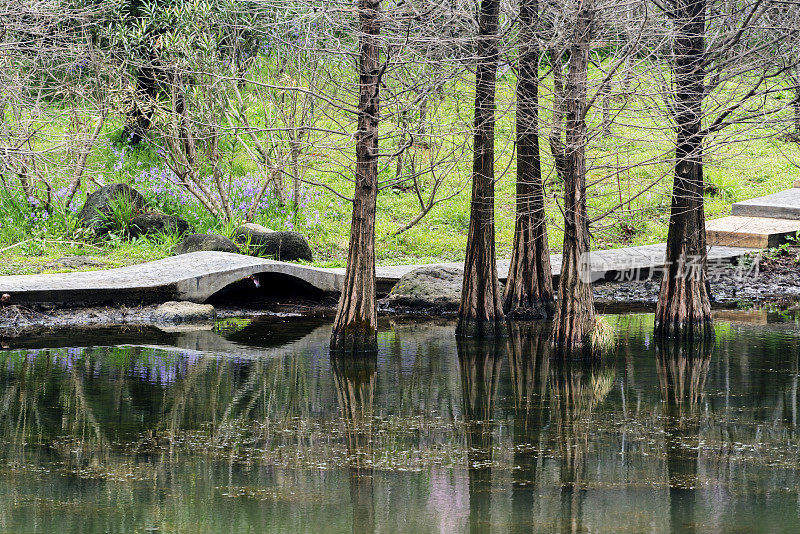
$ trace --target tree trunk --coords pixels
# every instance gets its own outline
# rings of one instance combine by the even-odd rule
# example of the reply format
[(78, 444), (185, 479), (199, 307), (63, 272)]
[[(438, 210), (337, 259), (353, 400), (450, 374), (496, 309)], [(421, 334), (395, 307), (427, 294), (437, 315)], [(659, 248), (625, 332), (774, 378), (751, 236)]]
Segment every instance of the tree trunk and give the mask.
[(479, 23), (478, 53), (479, 61), (476, 71), (476, 89), (474, 131), (473, 181), (469, 230), (465, 262), (463, 286), (456, 335), (470, 337), (491, 337), (502, 334), (504, 318), (495, 257), (494, 196), (494, 135), (495, 79), (499, 56), (497, 38), (499, 11), (499, 0), (481, 0)]
[(544, 319), (552, 316), (554, 309), (552, 274), (546, 226), (539, 142), (538, 117), (538, 71), (539, 51), (535, 41), (538, 21), (538, 0), (523, 0), (520, 5), (519, 70), (517, 89), (517, 112), (516, 116), (517, 154), (516, 213), (514, 241), (503, 305), (504, 312), (510, 317)]
[(656, 310), (655, 333), (658, 337), (688, 338), (713, 336), (713, 330), (709, 297), (706, 281), (706, 238), (703, 193), (702, 134), (702, 108), (704, 89), (704, 73), (702, 67), (704, 56), (705, 0), (688, 0), (676, 3), (674, 12), (676, 37), (674, 47), (675, 63), (674, 70), (675, 86), (676, 164), (664, 272)]
[(356, 134), (356, 179), (348, 258), (344, 285), (339, 302), (331, 339), (331, 350), (348, 352), (377, 350), (377, 322), (374, 242), (375, 238), (375, 214), (377, 194), (378, 166), (378, 150), (379, 94), (381, 71), (378, 47), (380, 0), (359, 0), (360, 31), (360, 96), (358, 112), (358, 130)]
[(795, 96), (793, 104), (794, 110), (794, 134), (798, 141), (800, 141), (800, 64), (795, 68), (796, 72), (793, 78), (794, 78), (794, 90)]
[(152, 109), (153, 103), (158, 95), (157, 71), (159, 67), (155, 54), (151, 53), (145, 64), (138, 66), (136, 70), (135, 83), (135, 95), (127, 112), (126, 123), (123, 131), (124, 139), (135, 145), (143, 140), (152, 123), (153, 113)]
[(589, 46), (591, 39), (591, 28), (594, 12), (591, 0), (580, 0), (574, 35), (570, 51), (569, 70), (565, 82), (565, 108), (566, 112), (565, 131), (565, 187), (564, 212), (565, 216), (562, 266), (559, 284), (559, 295), (554, 322), (553, 340), (555, 344), (566, 349), (581, 347), (588, 343), (594, 325), (595, 313), (592, 292), (587, 270), (590, 249), (586, 200), (586, 169), (585, 154), (587, 142), (587, 128), (584, 117), (587, 97)]
[(553, 113), (550, 130), (549, 141), (551, 152), (553, 156), (557, 179), (563, 183), (566, 172), (565, 168), (566, 164), (564, 160), (565, 156), (565, 152), (562, 135), (564, 116), (564, 88), (562, 55), (562, 51), (552, 47), (549, 52), (550, 57), (553, 67)]

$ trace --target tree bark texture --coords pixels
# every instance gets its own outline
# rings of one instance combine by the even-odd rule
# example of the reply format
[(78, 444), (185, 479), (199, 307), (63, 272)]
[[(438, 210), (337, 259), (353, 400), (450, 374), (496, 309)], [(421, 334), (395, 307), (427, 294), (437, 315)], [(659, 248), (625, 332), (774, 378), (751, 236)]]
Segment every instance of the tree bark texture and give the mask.
[(379, 94), (381, 72), (378, 39), (380, 28), (380, 0), (359, 0), (360, 32), (360, 95), (358, 113), (358, 130), (356, 134), (356, 179), (348, 258), (344, 286), (339, 302), (331, 339), (331, 350), (347, 352), (370, 351), (377, 350), (377, 323), (374, 243), (378, 172), (378, 154)]
[(564, 118), (564, 93), (563, 56), (562, 50), (555, 48), (551, 48), (548, 52), (553, 66), (552, 70), (553, 76), (553, 110), (549, 137), (548, 139), (552, 156), (553, 156), (557, 180), (564, 183), (566, 171), (564, 143), (562, 138), (562, 134)]
[(587, 95), (589, 50), (594, 12), (592, 0), (579, 0), (574, 36), (572, 42), (565, 85), (565, 135), (564, 234), (562, 267), (559, 282), (559, 296), (554, 320), (553, 343), (566, 350), (587, 346), (594, 326), (595, 312), (591, 286), (586, 270), (590, 247), (586, 201), (586, 163), (587, 127), (584, 119)]
[(794, 113), (794, 134), (798, 141), (800, 141), (800, 65), (795, 67), (795, 72), (793, 76), (794, 86), (794, 99), (793, 103)]
[(507, 316), (517, 318), (542, 319), (552, 317), (554, 309), (552, 274), (546, 224), (540, 154), (538, 120), (538, 72), (539, 50), (535, 40), (538, 22), (538, 0), (522, 0), (520, 6), (519, 69), (517, 88), (516, 134), (517, 142), (516, 221), (511, 261), (504, 293), (503, 309)]
[(479, 20), (478, 54), (479, 60), (476, 71), (476, 95), (475, 99), (473, 177), (469, 229), (461, 299), (455, 335), (469, 337), (491, 337), (504, 334), (502, 300), (496, 268), (495, 250), (494, 203), (494, 117), (496, 73), (499, 57), (497, 39), (499, 12), (499, 0), (481, 0)]
[(668, 232), (665, 267), (656, 309), (655, 334), (659, 337), (680, 338), (707, 337), (714, 336), (709, 296), (707, 289), (707, 257), (703, 191), (702, 126), (704, 87), (704, 74), (703, 70), (706, 0), (677, 0), (673, 5), (676, 37), (674, 45), (675, 115), (674, 119), (677, 132), (676, 143), (676, 161), (670, 220)]
[(135, 95), (127, 113), (126, 122), (123, 132), (124, 137), (132, 144), (137, 144), (143, 140), (152, 123), (153, 114), (152, 103), (158, 96), (158, 82), (157, 77), (158, 61), (152, 52), (146, 64), (137, 66), (135, 80)]

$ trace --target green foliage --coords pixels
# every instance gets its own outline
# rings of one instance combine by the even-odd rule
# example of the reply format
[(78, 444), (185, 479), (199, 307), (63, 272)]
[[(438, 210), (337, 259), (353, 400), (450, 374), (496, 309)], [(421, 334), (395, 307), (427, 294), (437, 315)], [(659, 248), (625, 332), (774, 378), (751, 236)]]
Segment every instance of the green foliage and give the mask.
[(719, 197), (728, 200), (735, 199), (740, 186), (738, 182), (733, 176), (716, 173), (707, 173), (703, 191), (705, 196)]
[(767, 250), (762, 256), (766, 259), (777, 259), (789, 257), (794, 255), (793, 259), (794, 263), (800, 265), (800, 252), (798, 252), (800, 245), (800, 232), (798, 232), (793, 236), (787, 236), (786, 241), (782, 244)]
[(597, 350), (608, 351), (613, 349), (616, 343), (616, 333), (614, 325), (605, 318), (605, 316), (597, 315), (595, 317), (595, 323), (590, 336), (591, 344), (593, 348)]

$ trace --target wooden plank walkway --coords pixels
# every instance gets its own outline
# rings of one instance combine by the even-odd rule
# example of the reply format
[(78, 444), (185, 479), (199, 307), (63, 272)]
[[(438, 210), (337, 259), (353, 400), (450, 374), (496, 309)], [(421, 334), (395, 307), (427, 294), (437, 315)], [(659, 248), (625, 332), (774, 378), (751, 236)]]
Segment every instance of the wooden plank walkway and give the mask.
[[(50, 274), (0, 276), (0, 294), (7, 293), (11, 295), (12, 303), (22, 305), (42, 304), (46, 305), (73, 306), (108, 304), (134, 304), (181, 300), (202, 302), (224, 288), (251, 275), (271, 275), (271, 283), (278, 283), (282, 280), (299, 282), (326, 293), (335, 293), (341, 291), (344, 279), (344, 268), (319, 268), (221, 252), (196, 252), (127, 267), (105, 270)], [(593, 281), (647, 276), (664, 265), (665, 245), (661, 244), (591, 252), (591, 277)], [(422, 265), (380, 266), (376, 270), (379, 293), (387, 293), (400, 277)], [(709, 264), (728, 263), (756, 249), (749, 248), (709, 246)], [(551, 256), (554, 277), (560, 273), (561, 254)], [(508, 260), (500, 260), (497, 265), (501, 280), (505, 279), (508, 268)], [(437, 264), (462, 268), (462, 262)]]

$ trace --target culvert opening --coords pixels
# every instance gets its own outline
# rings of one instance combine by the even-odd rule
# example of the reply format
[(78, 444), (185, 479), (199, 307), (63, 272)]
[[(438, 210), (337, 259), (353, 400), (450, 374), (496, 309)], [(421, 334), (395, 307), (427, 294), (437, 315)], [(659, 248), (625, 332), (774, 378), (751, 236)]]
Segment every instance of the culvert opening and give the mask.
[(309, 303), (324, 305), (336, 302), (336, 296), (321, 290), (301, 279), (281, 273), (267, 272), (255, 274), (230, 284), (209, 297), (206, 302), (217, 306), (222, 305), (248, 307), (261, 307), (272, 304)]

